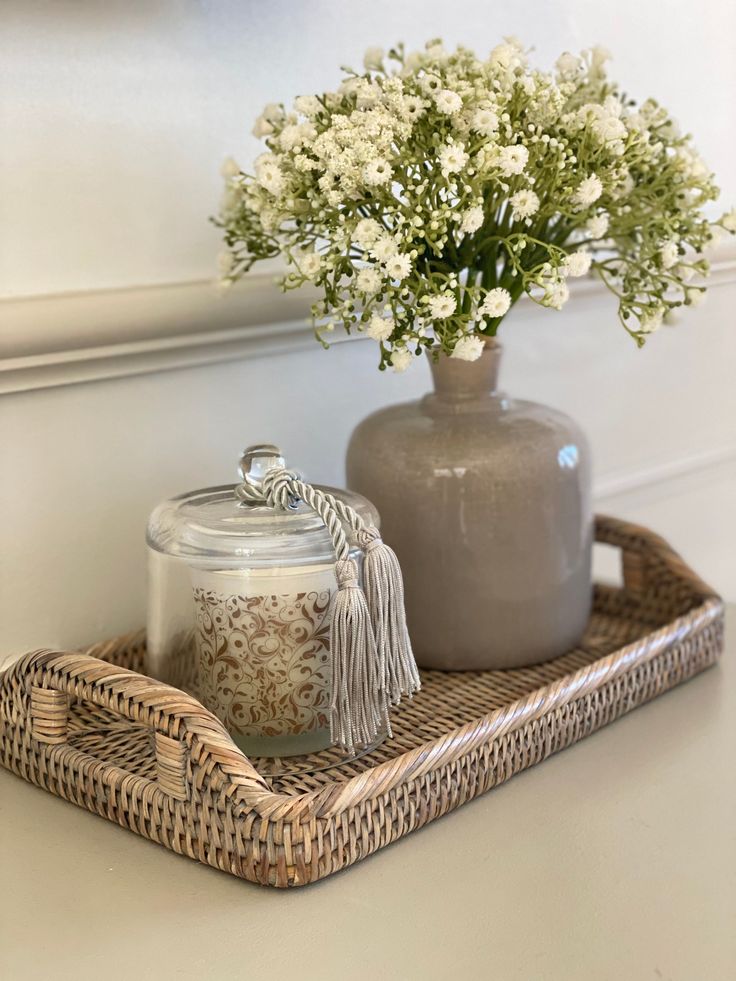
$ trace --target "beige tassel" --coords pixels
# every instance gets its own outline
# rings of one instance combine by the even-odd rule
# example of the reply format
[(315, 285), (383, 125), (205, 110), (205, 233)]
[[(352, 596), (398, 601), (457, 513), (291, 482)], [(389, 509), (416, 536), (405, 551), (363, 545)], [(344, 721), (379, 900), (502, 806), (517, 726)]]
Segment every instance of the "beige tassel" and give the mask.
[(384, 686), (391, 704), (398, 705), (402, 695), (410, 697), (422, 687), (412, 649), (406, 622), (403, 581), (399, 562), (393, 550), (384, 543), (376, 527), (366, 527), (357, 533), (358, 543), (364, 552), (363, 579), (366, 598), (371, 617), (379, 657), (385, 666)]
[(332, 667), (332, 698), (330, 710), (331, 739), (351, 752), (358, 746), (363, 747), (371, 745), (382, 731), (389, 728), (388, 702), (384, 684), (385, 666), (377, 649), (366, 598), (358, 583), (358, 571), (355, 562), (350, 559), (341, 559), (336, 563), (337, 592), (333, 602), (330, 633), (330, 647)]

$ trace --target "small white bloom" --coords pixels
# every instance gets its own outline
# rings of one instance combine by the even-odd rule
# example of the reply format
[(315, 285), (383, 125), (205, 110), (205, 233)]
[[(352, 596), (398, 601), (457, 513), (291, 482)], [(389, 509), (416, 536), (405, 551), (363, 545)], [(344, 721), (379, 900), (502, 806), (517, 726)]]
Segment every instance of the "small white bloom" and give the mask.
[(257, 117), (251, 131), (253, 136), (259, 139), (274, 133), (274, 126), (262, 115)]
[(592, 217), (586, 222), (586, 228), (594, 239), (601, 239), (606, 235), (609, 225), (609, 216), (606, 214), (600, 214)]
[(463, 144), (457, 143), (448, 143), (440, 150), (438, 155), (441, 170), (444, 176), (460, 171), (467, 165), (469, 157), (465, 151)]
[(657, 330), (662, 326), (664, 313), (663, 308), (656, 308), (647, 311), (639, 317), (639, 329), (644, 333), (651, 333)]
[(429, 297), (428, 305), (432, 319), (443, 319), (449, 317), (455, 312), (457, 304), (454, 296), (450, 294), (440, 294)]
[(594, 203), (601, 195), (603, 191), (603, 186), (601, 181), (595, 174), (591, 174), (580, 183), (572, 196), (572, 201), (574, 205), (581, 209), (588, 207)]
[(577, 251), (568, 255), (564, 261), (562, 268), (563, 274), (570, 277), (580, 277), (586, 275), (589, 271), (591, 266), (592, 258), (591, 254), (585, 251)]
[(542, 304), (560, 311), (569, 298), (569, 288), (563, 279), (548, 286), (542, 299)]
[(392, 317), (384, 318), (379, 315), (374, 314), (370, 319), (365, 329), (365, 333), (374, 340), (381, 342), (385, 341), (392, 335), (395, 325)]
[(356, 277), (356, 284), (359, 291), (366, 294), (372, 294), (378, 292), (382, 283), (382, 278), (380, 272), (374, 267), (366, 267), (360, 269)]
[(676, 243), (672, 241), (667, 241), (662, 247), (660, 251), (660, 260), (663, 269), (670, 269), (676, 265), (679, 259), (679, 251)]
[(363, 170), (363, 180), (370, 186), (379, 186), (387, 183), (391, 179), (392, 171), (390, 164), (383, 158), (376, 158), (366, 164)]
[(413, 356), (411, 352), (405, 348), (396, 348), (391, 355), (391, 363), (395, 372), (404, 372), (410, 365), (413, 359)]
[(722, 227), (727, 231), (731, 233), (736, 233), (736, 206), (728, 212), (724, 214), (721, 220)]
[(223, 276), (227, 276), (232, 270), (235, 260), (231, 252), (227, 251), (221, 251), (218, 255), (217, 259), (219, 271)]
[(609, 142), (626, 139), (627, 131), (623, 122), (614, 116), (610, 115), (605, 115), (594, 121), (592, 128), (594, 133), (601, 142)]
[(514, 38), (507, 38), (505, 42), (498, 45), (491, 51), (489, 60), (492, 67), (510, 71), (525, 65), (526, 61), (521, 44)]
[(276, 195), (280, 193), (284, 185), (284, 178), (280, 167), (274, 154), (266, 153), (257, 158), (255, 162), (255, 172), (258, 183), (272, 194)]
[(498, 130), (499, 124), (498, 115), (493, 110), (486, 108), (477, 108), (472, 116), (470, 124), (472, 130), (482, 135), (489, 137), (495, 135)]
[(380, 47), (374, 46), (368, 48), (365, 52), (363, 62), (365, 69), (369, 71), (374, 70), (381, 70), (383, 65), (384, 55), (384, 50)]
[(426, 105), (425, 101), (418, 96), (414, 95), (405, 95), (401, 102), (401, 110), (406, 119), (413, 121), (420, 118), (424, 113)]
[(442, 82), (438, 76), (431, 74), (425, 74), (419, 81), (420, 86), (425, 93), (425, 94), (433, 96), (440, 92), (442, 88)]
[(691, 306), (696, 307), (702, 304), (705, 298), (705, 291), (697, 288), (690, 288), (686, 290), (686, 302)]
[(297, 124), (289, 124), (283, 128), (278, 138), (278, 142), (280, 147), (287, 151), (293, 148), (302, 141), (304, 134), (301, 126)]
[(474, 361), (482, 356), (485, 346), (485, 342), (483, 338), (476, 335), (467, 335), (458, 339), (452, 352), (451, 357), (461, 360), (468, 361)]
[(495, 318), (504, 316), (510, 308), (511, 304), (511, 297), (509, 292), (505, 288), (497, 287), (489, 291), (486, 295), (479, 309), (479, 313), (484, 316)]
[(512, 216), (515, 221), (526, 219), (530, 217), (538, 211), (540, 202), (538, 196), (532, 191), (528, 189), (521, 189), (511, 196), (510, 200), (512, 207)]
[(679, 279), (685, 282), (689, 282), (695, 274), (695, 271), (691, 265), (680, 265), (676, 268), (675, 273)]
[(375, 219), (369, 218), (363, 218), (357, 224), (352, 237), (354, 242), (359, 246), (363, 248), (368, 248), (375, 243), (378, 238), (383, 234), (383, 230), (380, 224)]
[(231, 157), (226, 157), (223, 162), (220, 169), (220, 173), (223, 178), (228, 179), (238, 176), (240, 172), (240, 168), (237, 162)]
[(526, 147), (522, 145), (512, 145), (503, 147), (499, 150), (499, 167), (502, 173), (506, 176), (518, 175), (523, 172), (528, 160), (528, 151)]
[(560, 75), (568, 76), (577, 73), (582, 64), (580, 58), (568, 52), (564, 52), (556, 61), (555, 66)]
[(457, 93), (447, 89), (439, 91), (435, 96), (435, 105), (440, 112), (448, 115), (452, 115), (458, 112), (462, 107), (462, 99)]
[(479, 205), (470, 208), (463, 213), (460, 225), (460, 231), (467, 234), (472, 234), (482, 227), (484, 220), (484, 214), (483, 207)]
[(294, 107), (297, 112), (308, 117), (312, 117), (318, 114), (324, 108), (317, 97), (312, 95), (298, 96), (294, 102)]
[(309, 279), (314, 279), (320, 271), (321, 265), (321, 258), (318, 253), (310, 252), (298, 254), (295, 258), (296, 265), (302, 275)]
[(412, 265), (409, 255), (397, 254), (388, 259), (383, 265), (389, 277), (394, 280), (402, 280), (408, 276), (411, 271)]
[(370, 254), (378, 261), (384, 264), (394, 257), (398, 252), (398, 246), (394, 238), (387, 234), (381, 234), (375, 241), (370, 248)]

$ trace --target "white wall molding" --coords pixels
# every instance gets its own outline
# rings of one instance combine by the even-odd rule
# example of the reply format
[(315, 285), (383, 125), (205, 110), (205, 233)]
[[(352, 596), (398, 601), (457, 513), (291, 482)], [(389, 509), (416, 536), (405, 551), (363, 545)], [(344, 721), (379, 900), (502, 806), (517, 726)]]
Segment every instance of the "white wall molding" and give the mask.
[(684, 479), (704, 484), (713, 479), (713, 472), (724, 466), (729, 466), (736, 461), (736, 443), (707, 449), (701, 452), (687, 454), (674, 460), (664, 461), (651, 466), (628, 470), (603, 476), (594, 484), (594, 499), (596, 506), (604, 510), (608, 504), (615, 504), (621, 499), (653, 487), (671, 488), (678, 482)]
[[(239, 358), (277, 354), (314, 344), (308, 313), (317, 291), (306, 289), (284, 293), (276, 287), (273, 273), (254, 275), (223, 295), (208, 281), (4, 299), (0, 301), (0, 394), (33, 390), (213, 363)], [(713, 263), (710, 288), (736, 281), (736, 248), (722, 248)], [(608, 292), (599, 280), (592, 278), (573, 283), (573, 302), (597, 303)], [(527, 302), (525, 317), (550, 314)], [(334, 335), (335, 342), (346, 339), (344, 335)]]

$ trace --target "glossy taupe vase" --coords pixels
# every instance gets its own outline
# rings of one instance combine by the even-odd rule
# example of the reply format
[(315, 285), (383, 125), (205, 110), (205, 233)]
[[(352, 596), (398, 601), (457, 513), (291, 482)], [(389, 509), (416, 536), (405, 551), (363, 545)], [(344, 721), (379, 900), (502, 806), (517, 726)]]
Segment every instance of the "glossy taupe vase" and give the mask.
[(495, 390), (501, 349), (492, 344), (478, 361), (470, 363), (443, 357), (431, 366), (436, 390), (419, 401), (386, 408), (365, 419), (354, 431), (347, 454), (348, 485), (370, 499), (380, 511), (383, 537), (398, 553), (404, 575), (408, 624), (418, 663), (426, 668), (481, 669), (516, 667), (553, 658), (577, 644), (590, 613), (592, 525), (590, 456), (585, 438), (575, 423), (557, 410), (530, 402), (514, 400)]

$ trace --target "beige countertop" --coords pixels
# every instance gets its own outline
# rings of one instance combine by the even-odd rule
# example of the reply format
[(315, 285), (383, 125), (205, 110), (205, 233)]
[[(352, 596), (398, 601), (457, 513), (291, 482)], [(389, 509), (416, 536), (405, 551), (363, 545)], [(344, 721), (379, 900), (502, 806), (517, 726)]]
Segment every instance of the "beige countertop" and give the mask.
[(728, 650), (719, 666), (357, 866), (312, 887), (286, 893), (255, 886), (177, 856), (0, 771), (0, 978), (4, 981), (110, 979), (332, 979), (552, 981), (734, 981), (736, 973), (736, 611), (731, 611)]

